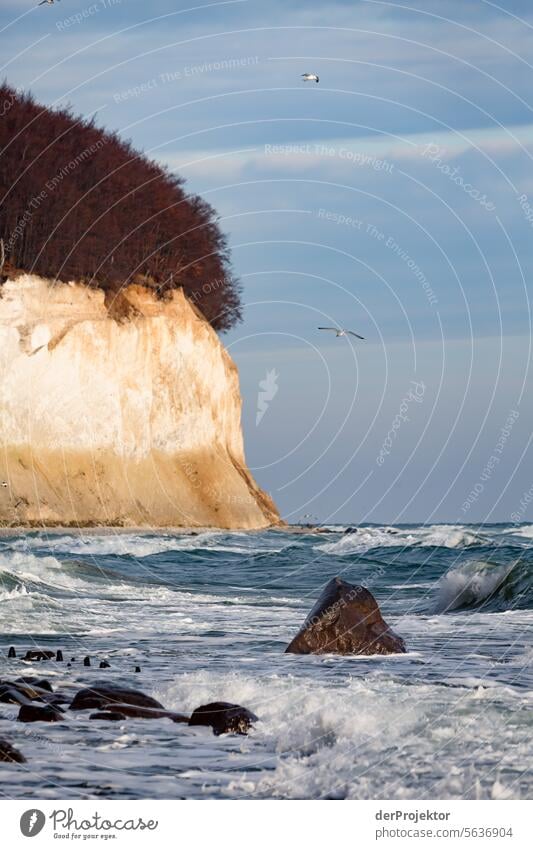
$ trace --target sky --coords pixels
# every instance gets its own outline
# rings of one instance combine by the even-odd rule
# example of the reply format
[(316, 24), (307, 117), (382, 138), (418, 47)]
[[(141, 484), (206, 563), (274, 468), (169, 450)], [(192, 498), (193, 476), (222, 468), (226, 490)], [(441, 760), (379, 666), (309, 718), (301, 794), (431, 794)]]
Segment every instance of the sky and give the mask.
[[(432, 0), (323, 2), (236, 0), (205, 2), (166, 0), (68, 0), (39, 8), (27, 0), (1, 0), (2, 76), (48, 105), (71, 103), (76, 113), (91, 116), (185, 178), (187, 190), (200, 194), (214, 207), (231, 246), (233, 267), (243, 286), (243, 322), (222, 338), (239, 367), (243, 400), (243, 426), (248, 465), (289, 521), (408, 523), (533, 521), (531, 330), (531, 287), (533, 227), (533, 4), (528, 0)], [(365, 337), (364, 341), (316, 329), (320, 326), (346, 327)], [(318, 73), (320, 83), (302, 81), (305, 72)]]

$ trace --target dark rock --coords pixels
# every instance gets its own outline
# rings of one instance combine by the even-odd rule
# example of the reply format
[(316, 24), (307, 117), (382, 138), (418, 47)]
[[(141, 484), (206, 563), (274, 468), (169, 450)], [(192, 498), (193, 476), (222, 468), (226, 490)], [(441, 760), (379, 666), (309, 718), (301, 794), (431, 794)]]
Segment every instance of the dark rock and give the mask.
[(63, 662), (64, 659), (63, 654), (61, 650), (58, 650), (56, 654), (56, 661), (59, 662)]
[(91, 661), (89, 656), (87, 656), (84, 658), (83, 665), (86, 667), (90, 667), (91, 665)]
[(75, 662), (76, 660), (76, 658), (75, 657), (71, 657), (71, 662)]
[(98, 720), (117, 721), (126, 720), (126, 715), (117, 711), (102, 711), (91, 714), (89, 718), (91, 720)]
[(23, 676), (16, 679), (15, 682), (17, 684), (25, 684), (30, 685), (41, 690), (45, 690), (49, 692), (53, 692), (53, 688), (49, 681), (45, 679), (41, 679), (33, 676)]
[(53, 651), (43, 650), (28, 650), (23, 660), (26, 661), (39, 661), (48, 660), (53, 658), (55, 654)]
[(249, 710), (238, 705), (224, 702), (216, 702), (204, 705), (194, 710), (189, 721), (189, 726), (211, 726), (215, 735), (230, 733), (246, 734), (252, 725), (258, 718)]
[(25, 703), (25, 700), (42, 700), (44, 696), (52, 695), (46, 690), (34, 684), (27, 683), (19, 681), (14, 682), (8, 681), (0, 682), (0, 702)]
[(113, 703), (113, 709), (122, 714), (128, 717), (134, 718), (151, 719), (168, 718), (177, 723), (189, 723), (189, 717), (163, 708), (156, 708), (144, 707), (122, 703)]
[(70, 703), (71, 699), (71, 696), (63, 693), (57, 692), (53, 693), (43, 692), (40, 697), (41, 700), (48, 704), (59, 706), (65, 704)]
[(9, 686), (4, 685), (0, 687), (0, 702), (9, 704), (28, 705), (32, 705), (32, 699), (30, 698), (23, 692), (14, 686), (9, 687)]
[(70, 662), (66, 664), (67, 668), (71, 668), (72, 664)]
[(109, 662), (104, 660), (100, 662), (99, 667), (100, 669), (109, 668), (111, 666)]
[(25, 763), (26, 759), (23, 754), (6, 741), (0, 738), (0, 762)]
[(101, 709), (107, 705), (112, 705), (121, 703), (143, 707), (164, 709), (162, 705), (156, 700), (138, 691), (128, 688), (105, 683), (100, 684), (96, 683), (94, 686), (80, 690), (75, 696), (70, 706), (71, 710)]
[(18, 717), (18, 721), (25, 722), (34, 722), (38, 721), (47, 722), (55, 722), (63, 720), (65, 718), (62, 712), (56, 707), (49, 705), (40, 706), (40, 705), (31, 704), (21, 706)]
[(344, 534), (354, 534), (358, 532), (358, 529), (355, 527), (348, 527), (344, 532)]
[(139, 673), (141, 672), (141, 668), (140, 666), (136, 666), (134, 671), (136, 672), (134, 673)]
[(11, 658), (16, 658), (16, 651), (14, 647), (10, 647), (8, 651), (8, 658), (13, 659)]
[(352, 585), (336, 576), (325, 587), (299, 632), (286, 649), (287, 653), (308, 654), (323, 654), (327, 653), (368, 655), (381, 654), (402, 653), (406, 651), (403, 639), (392, 631), (382, 618), (377, 602), (369, 591), (362, 586)]

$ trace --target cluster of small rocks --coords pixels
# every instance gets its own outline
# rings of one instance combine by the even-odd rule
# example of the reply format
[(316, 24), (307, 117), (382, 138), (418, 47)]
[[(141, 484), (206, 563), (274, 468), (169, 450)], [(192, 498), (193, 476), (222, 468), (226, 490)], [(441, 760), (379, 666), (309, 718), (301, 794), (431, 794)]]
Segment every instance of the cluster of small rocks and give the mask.
[[(21, 660), (25, 662), (38, 662), (49, 661), (64, 662), (63, 650), (54, 651), (41, 649), (35, 649), (33, 650), (27, 650)], [(8, 651), (8, 659), (17, 659), (17, 654), (15, 647), (11, 646)], [(111, 668), (109, 661), (104, 659), (99, 662), (99, 669)], [(88, 668), (93, 664), (90, 656), (83, 657), (83, 665)], [(72, 657), (70, 661), (65, 665), (70, 668), (75, 661), (76, 663), (76, 658)], [(136, 666), (134, 671), (137, 673), (141, 672), (141, 666)]]
[[(167, 709), (154, 698), (140, 691), (120, 685), (104, 682), (97, 682), (79, 690), (72, 696), (54, 689), (48, 679), (35, 676), (22, 676), (12, 680), (0, 680), (0, 703), (19, 705), (18, 721), (25, 723), (42, 722), (68, 722), (70, 712), (94, 711), (88, 716), (91, 721), (125, 721), (130, 718), (151, 719), (167, 718), (176, 723), (211, 727), (215, 735), (228, 733), (247, 734), (257, 718), (251, 711), (238, 705), (224, 702), (215, 702), (203, 705), (194, 710), (190, 716)], [(25, 763), (27, 758), (6, 740), (0, 738), (0, 762), (13, 763)], [(63, 661), (63, 651), (30, 650), (21, 659), (25, 661)], [(16, 651), (13, 647), (9, 649), (9, 659), (17, 658)], [(106, 661), (100, 663), (100, 668), (110, 668), (110, 664)], [(83, 660), (86, 666), (90, 665), (90, 657)]]

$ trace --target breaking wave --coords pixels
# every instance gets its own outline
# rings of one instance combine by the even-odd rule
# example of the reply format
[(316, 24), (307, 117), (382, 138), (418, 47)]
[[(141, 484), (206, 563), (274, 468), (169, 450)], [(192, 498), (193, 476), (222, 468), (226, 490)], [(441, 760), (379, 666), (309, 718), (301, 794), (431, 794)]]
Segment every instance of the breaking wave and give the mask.
[(533, 596), (532, 571), (531, 564), (519, 560), (504, 565), (480, 561), (472, 561), (450, 570), (441, 578), (438, 588), (436, 610), (442, 612), (472, 608), (488, 608), (494, 610), (526, 609), (533, 606)]
[(332, 554), (343, 555), (366, 552), (376, 548), (395, 547), (441, 547), (453, 549), (466, 548), (471, 546), (487, 544), (488, 540), (487, 535), (475, 532), (462, 526), (435, 525), (420, 528), (406, 529), (387, 527), (362, 527), (351, 533), (346, 532), (338, 541), (317, 546), (318, 550), (325, 551)]

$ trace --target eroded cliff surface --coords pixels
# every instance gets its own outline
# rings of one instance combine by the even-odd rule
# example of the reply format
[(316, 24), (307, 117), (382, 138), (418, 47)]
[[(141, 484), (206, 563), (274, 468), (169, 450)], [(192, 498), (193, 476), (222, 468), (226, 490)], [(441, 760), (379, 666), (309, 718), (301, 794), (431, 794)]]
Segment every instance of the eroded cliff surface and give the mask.
[(247, 529), (264, 527), (280, 520), (274, 504), (255, 482), (245, 464), (240, 418), (241, 402), (237, 369), (213, 330), (178, 289), (168, 301), (157, 300), (146, 288), (131, 286), (106, 305), (104, 292), (77, 285), (53, 285), (35, 276), (27, 275), (5, 283), (0, 290), (0, 525), (35, 525), (206, 526)]

